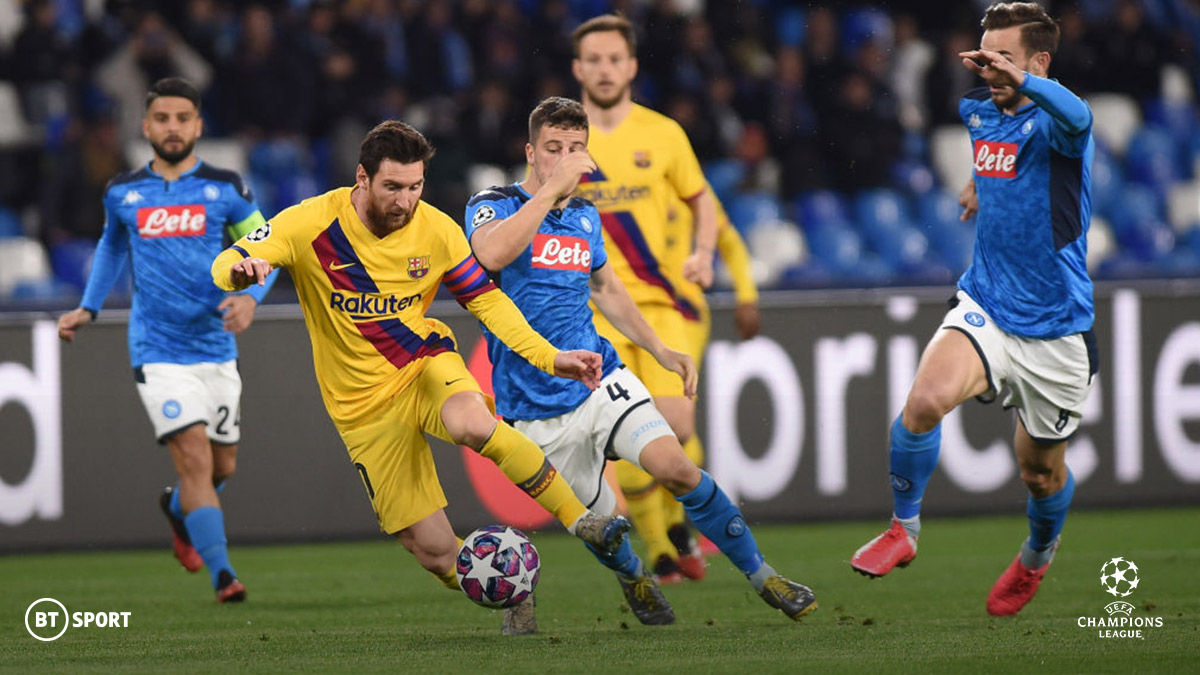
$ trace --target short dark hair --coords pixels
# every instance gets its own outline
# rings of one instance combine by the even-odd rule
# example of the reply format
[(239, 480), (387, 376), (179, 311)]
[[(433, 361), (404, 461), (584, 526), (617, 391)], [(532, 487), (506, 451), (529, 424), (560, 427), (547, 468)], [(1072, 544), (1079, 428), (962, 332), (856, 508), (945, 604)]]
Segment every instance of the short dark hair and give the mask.
[(419, 131), (410, 125), (396, 120), (388, 120), (377, 125), (366, 135), (360, 147), (359, 162), (364, 168), (369, 178), (374, 176), (383, 160), (390, 160), (403, 164), (419, 162), (428, 163), (435, 153), (435, 149)]
[(572, 33), (574, 55), (577, 59), (580, 54), (580, 45), (582, 38), (591, 33), (616, 31), (626, 40), (631, 56), (636, 56), (636, 37), (632, 23), (624, 17), (616, 14), (606, 14), (594, 17), (579, 25)]
[(542, 127), (547, 126), (563, 129), (587, 131), (589, 127), (587, 115), (581, 103), (565, 97), (553, 96), (542, 100), (530, 114), (528, 122), (530, 143), (535, 144)]
[(199, 110), (201, 102), (200, 92), (189, 82), (182, 77), (168, 77), (157, 80), (147, 92), (145, 104), (148, 110), (153, 101), (161, 97), (180, 97), (190, 100)]
[(1047, 52), (1053, 55), (1057, 49), (1060, 33), (1058, 23), (1050, 17), (1042, 6), (1033, 2), (1004, 2), (991, 5), (986, 11), (981, 23), (983, 30), (1003, 29), (1019, 25), (1023, 45), (1032, 53)]

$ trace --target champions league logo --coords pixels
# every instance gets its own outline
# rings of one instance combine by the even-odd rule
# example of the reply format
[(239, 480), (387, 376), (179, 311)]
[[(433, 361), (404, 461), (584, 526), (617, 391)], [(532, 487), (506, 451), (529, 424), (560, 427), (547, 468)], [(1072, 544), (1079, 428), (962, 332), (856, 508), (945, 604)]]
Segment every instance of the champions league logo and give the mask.
[[(1137, 607), (1130, 602), (1119, 600), (1110, 603), (1103, 608), (1106, 616), (1079, 616), (1076, 622), (1078, 627), (1097, 630), (1098, 637), (1105, 639), (1145, 639), (1144, 629), (1161, 628), (1164, 622), (1161, 617), (1134, 616)], [(1139, 587), (1139, 569), (1135, 563), (1122, 557), (1114, 557), (1103, 564), (1100, 569), (1100, 583), (1108, 594), (1118, 597), (1127, 597)], [(1147, 609), (1153, 608), (1147, 604)]]

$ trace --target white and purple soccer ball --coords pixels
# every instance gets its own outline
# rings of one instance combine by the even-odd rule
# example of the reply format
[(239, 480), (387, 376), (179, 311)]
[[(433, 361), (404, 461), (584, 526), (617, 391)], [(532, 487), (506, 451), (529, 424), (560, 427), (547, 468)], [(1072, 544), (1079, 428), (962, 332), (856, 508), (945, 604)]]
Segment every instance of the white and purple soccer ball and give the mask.
[(523, 602), (533, 591), (538, 581), (540, 570), (540, 559), (537, 549), (523, 532), (511, 527), (499, 525), (489, 525), (476, 530), (466, 537), (456, 559), (456, 573), (460, 587), (471, 600), (482, 606), (492, 608), (506, 608)]

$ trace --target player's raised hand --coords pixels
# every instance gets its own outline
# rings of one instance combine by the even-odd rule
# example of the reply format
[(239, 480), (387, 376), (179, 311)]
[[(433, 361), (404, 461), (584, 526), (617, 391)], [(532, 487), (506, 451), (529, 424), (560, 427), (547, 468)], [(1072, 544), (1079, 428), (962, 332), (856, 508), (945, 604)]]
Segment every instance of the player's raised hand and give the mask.
[(682, 270), (684, 278), (706, 289), (712, 285), (714, 277), (713, 262), (713, 251), (697, 248), (684, 263)]
[(545, 186), (556, 196), (556, 201), (565, 199), (573, 193), (582, 176), (594, 172), (598, 167), (586, 151), (577, 151), (566, 154), (555, 165), (546, 180)]
[(595, 390), (599, 385), (602, 375), (602, 358), (599, 354), (585, 350), (573, 350), (569, 351), (559, 351), (554, 360), (555, 376), (578, 380), (585, 384), (591, 390)]
[(741, 302), (736, 305), (734, 315), (735, 324), (740, 338), (743, 340), (748, 340), (758, 335), (761, 329), (761, 319), (759, 309), (757, 304), (753, 302)]
[(240, 290), (248, 287), (253, 284), (264, 285), (267, 277), (273, 269), (269, 262), (260, 258), (246, 258), (234, 263), (230, 270), (230, 278), (235, 290)]
[(964, 66), (981, 77), (989, 86), (998, 87), (1018, 87), (1024, 83), (1027, 74), (1017, 67), (1001, 54), (988, 50), (978, 49), (958, 53)]
[(978, 197), (975, 188), (975, 184), (973, 180), (969, 180), (960, 192), (959, 203), (964, 209), (960, 217), (960, 221), (965, 222), (971, 219), (975, 215), (978, 210)]
[(228, 295), (218, 306), (218, 311), (222, 314), (224, 330), (235, 334), (239, 334), (251, 325), (258, 302), (248, 294)]
[(666, 347), (656, 359), (663, 367), (676, 373), (683, 379), (685, 396), (690, 399), (695, 397), (698, 385), (698, 371), (693, 359), (688, 354), (670, 349)]
[(92, 322), (92, 313), (85, 309), (80, 307), (67, 313), (60, 317), (57, 327), (59, 338), (67, 342), (72, 342), (77, 329)]

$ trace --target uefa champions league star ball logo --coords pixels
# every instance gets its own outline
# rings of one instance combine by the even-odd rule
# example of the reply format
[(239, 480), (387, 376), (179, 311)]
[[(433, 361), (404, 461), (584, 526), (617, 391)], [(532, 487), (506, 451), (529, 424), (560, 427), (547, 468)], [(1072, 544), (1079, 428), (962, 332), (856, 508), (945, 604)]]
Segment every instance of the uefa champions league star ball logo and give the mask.
[(1138, 569), (1135, 563), (1122, 557), (1115, 557), (1102, 566), (1100, 580), (1107, 592), (1115, 597), (1127, 597), (1138, 587), (1139, 579), (1137, 574)]

